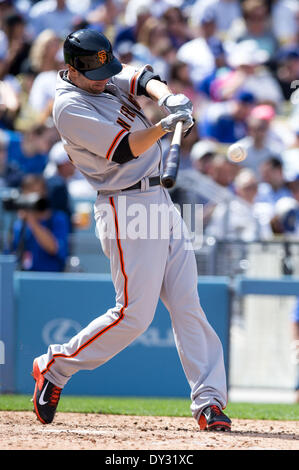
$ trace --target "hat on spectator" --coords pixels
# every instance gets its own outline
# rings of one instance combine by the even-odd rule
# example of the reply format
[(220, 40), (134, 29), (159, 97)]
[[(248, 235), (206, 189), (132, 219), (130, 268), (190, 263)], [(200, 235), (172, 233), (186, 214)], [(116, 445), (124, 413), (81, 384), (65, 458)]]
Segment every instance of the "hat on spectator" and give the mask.
[(130, 54), (132, 53), (132, 49), (134, 45), (134, 44), (132, 41), (128, 40), (123, 40), (125, 41), (121, 41), (114, 49), (115, 53), (119, 56)]
[(60, 141), (56, 143), (55, 143), (51, 149), (49, 153), (49, 160), (57, 165), (57, 166), (63, 164), (67, 162), (71, 162), (65, 150), (61, 141)]
[(259, 105), (255, 107), (254, 108), (250, 114), (250, 118), (260, 119), (262, 120), (271, 121), (275, 116), (275, 109), (270, 105)]
[(256, 100), (254, 94), (248, 91), (244, 90), (240, 90), (235, 96), (235, 100), (238, 101), (245, 103), (253, 104)]
[(227, 62), (230, 67), (235, 68), (244, 65), (259, 65), (265, 63), (269, 58), (269, 54), (264, 50), (260, 49), (256, 41), (254, 40), (244, 40), (239, 43), (234, 45), (231, 50), (228, 54)]
[(284, 232), (295, 232), (297, 213), (298, 215), (299, 206), (298, 202), (294, 198), (290, 197), (281, 197), (276, 203), (274, 209), (274, 214), (279, 220), (282, 225)]
[(217, 152), (217, 144), (211, 141), (207, 140), (203, 140), (198, 142), (193, 145), (190, 153), (190, 157), (192, 161), (197, 161), (204, 157), (205, 155), (212, 154), (216, 154)]
[(205, 9), (199, 20), (200, 25), (207, 24), (209, 23), (216, 22), (216, 17), (215, 13), (212, 9), (206, 8), (208, 9)]
[(291, 46), (286, 46), (280, 49), (277, 54), (277, 60), (280, 61), (295, 59), (299, 59), (299, 47), (294, 45), (289, 45)]
[(290, 197), (282, 197), (276, 202), (275, 207), (275, 214), (279, 216), (285, 215), (284, 214), (288, 211), (293, 209), (297, 209), (299, 208), (299, 204), (298, 203), (294, 198)]
[(236, 189), (240, 189), (252, 184), (253, 183), (257, 184), (257, 179), (255, 174), (253, 170), (249, 168), (243, 168), (238, 174), (235, 178), (234, 183), (234, 185)]

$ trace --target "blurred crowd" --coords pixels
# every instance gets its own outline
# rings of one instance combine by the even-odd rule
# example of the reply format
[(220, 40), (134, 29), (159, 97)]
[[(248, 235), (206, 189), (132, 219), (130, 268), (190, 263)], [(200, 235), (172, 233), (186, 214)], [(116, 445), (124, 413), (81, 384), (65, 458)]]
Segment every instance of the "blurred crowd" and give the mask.
[[(16, 188), (23, 192), (25, 188), (38, 185), (42, 194), (46, 193), (50, 204), (39, 217), (40, 225), (54, 226), (50, 220), (56, 212), (65, 215), (56, 222), (60, 226), (57, 255), (66, 257), (63, 238), (74, 229), (72, 202), (74, 198), (95, 197), (95, 192), (75, 169), (65, 153), (52, 119), (52, 111), (57, 71), (64, 68), (62, 43), (68, 33), (81, 28), (95, 28), (109, 37), (115, 53), (122, 62), (139, 66), (149, 63), (175, 93), (184, 93), (193, 101), (195, 124), (189, 136), (183, 139), (179, 177), (175, 189), (171, 192), (174, 202), (182, 206), (187, 203), (203, 204), (205, 234), (221, 239), (243, 240), (270, 239), (287, 235), (299, 239), (299, 0), (105, 0), (5, 0), (0, 2), (0, 188)], [(243, 162), (235, 163), (227, 159), (227, 147), (238, 141), (247, 151), (248, 156)], [(140, 104), (149, 118), (155, 123), (164, 116), (159, 108), (147, 98), (139, 97)], [(20, 216), (35, 237), (38, 232), (34, 224), (23, 211)], [(169, 145), (169, 135), (162, 139), (165, 156)], [(43, 239), (42, 249), (49, 246)], [(49, 242), (50, 256), (54, 245)]]
[[(73, 166), (64, 150), (52, 118), (57, 71), (65, 68), (62, 45), (67, 33), (83, 28), (94, 28), (108, 36), (121, 63), (139, 66), (149, 63), (174, 92), (186, 94), (193, 101), (195, 122), (191, 133), (182, 140), (180, 169), (176, 186), (171, 192), (172, 200), (183, 209), (185, 203), (201, 204), (204, 235), (220, 240), (240, 240), (245, 241), (283, 239), (299, 240), (299, 0), (79, 0), (0, 0), (0, 196), (7, 190), (19, 190), (18, 205), (11, 202), (15, 216), (7, 243), (0, 245), (0, 251), (16, 253), (20, 269), (38, 271), (64, 271), (69, 254), (69, 235), (79, 227), (74, 210), (74, 200), (82, 198), (96, 199), (95, 192)], [(142, 108), (153, 123), (164, 117), (163, 111), (146, 97), (137, 97)], [(227, 159), (227, 146), (238, 141), (247, 151), (247, 158), (238, 164)], [(299, 299), (292, 318), (294, 325), (294, 339), (298, 340)], [(28, 195), (38, 195), (38, 204), (28, 209)], [(162, 140), (165, 157), (169, 147), (170, 137), (166, 135)], [(4, 225), (0, 219), (0, 237)]]

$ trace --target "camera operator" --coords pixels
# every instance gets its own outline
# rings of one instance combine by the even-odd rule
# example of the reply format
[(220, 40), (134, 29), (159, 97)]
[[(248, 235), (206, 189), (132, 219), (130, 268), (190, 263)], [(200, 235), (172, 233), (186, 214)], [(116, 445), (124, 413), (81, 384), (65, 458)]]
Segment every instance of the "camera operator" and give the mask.
[[(21, 187), (21, 199), (23, 196), (23, 202), (15, 202), (15, 208), (19, 208), (16, 219), (13, 226), (12, 243), (12, 252), (16, 254), (19, 262), (20, 269), (30, 271), (63, 271), (68, 253), (68, 224), (67, 217), (62, 211), (52, 211), (48, 205), (46, 184), (44, 178), (38, 175), (27, 175), (23, 180)], [(39, 199), (30, 207), (29, 203), (25, 204), (26, 197), (37, 195)]]

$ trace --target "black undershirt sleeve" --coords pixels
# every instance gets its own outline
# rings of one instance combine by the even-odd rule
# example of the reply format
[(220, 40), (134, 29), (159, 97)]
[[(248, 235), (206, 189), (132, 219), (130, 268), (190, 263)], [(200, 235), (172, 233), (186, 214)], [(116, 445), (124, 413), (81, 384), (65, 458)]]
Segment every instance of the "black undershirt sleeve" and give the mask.
[(146, 86), (149, 81), (153, 79), (166, 83), (165, 81), (161, 80), (160, 76), (159, 75), (147, 70), (144, 70), (140, 77), (139, 77), (137, 89), (137, 95), (141, 95), (149, 97), (148, 93), (146, 91)]
[(125, 163), (135, 158), (139, 158), (133, 155), (130, 148), (128, 140), (130, 133), (127, 133), (120, 142), (116, 149), (112, 158), (112, 161), (121, 164)]

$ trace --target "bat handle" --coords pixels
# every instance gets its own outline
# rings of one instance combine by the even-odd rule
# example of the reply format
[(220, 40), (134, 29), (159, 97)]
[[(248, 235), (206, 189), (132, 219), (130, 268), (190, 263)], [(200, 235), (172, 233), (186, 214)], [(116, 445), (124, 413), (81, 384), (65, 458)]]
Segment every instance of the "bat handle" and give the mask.
[(180, 145), (181, 141), (182, 130), (183, 122), (181, 121), (179, 121), (176, 125), (173, 136), (171, 143), (171, 145)]
[(166, 161), (165, 168), (161, 180), (162, 185), (166, 188), (172, 188), (175, 184), (179, 163), (179, 155), (181, 142), (182, 126), (183, 124), (180, 120), (176, 125), (170, 146), (170, 149)]

